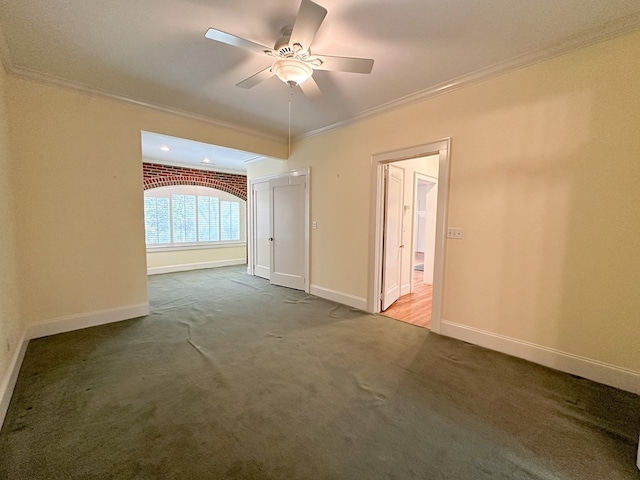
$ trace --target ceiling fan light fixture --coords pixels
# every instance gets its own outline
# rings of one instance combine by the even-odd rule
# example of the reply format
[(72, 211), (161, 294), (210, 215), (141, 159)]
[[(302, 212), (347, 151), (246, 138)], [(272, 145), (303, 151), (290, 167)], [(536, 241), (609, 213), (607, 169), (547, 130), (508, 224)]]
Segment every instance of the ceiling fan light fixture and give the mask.
[(303, 61), (293, 58), (283, 58), (275, 61), (272, 66), (272, 70), (279, 79), (292, 86), (300, 85), (310, 77), (312, 76), (313, 68)]

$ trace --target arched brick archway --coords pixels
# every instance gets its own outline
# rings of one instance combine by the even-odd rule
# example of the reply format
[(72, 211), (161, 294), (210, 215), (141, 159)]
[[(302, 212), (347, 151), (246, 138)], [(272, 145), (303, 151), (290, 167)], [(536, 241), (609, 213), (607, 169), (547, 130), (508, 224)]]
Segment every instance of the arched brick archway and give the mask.
[(247, 180), (245, 175), (232, 174), (170, 166), (150, 163), (143, 163), (144, 190), (161, 187), (180, 185), (193, 185), (214, 188), (232, 194), (245, 201), (247, 200)]

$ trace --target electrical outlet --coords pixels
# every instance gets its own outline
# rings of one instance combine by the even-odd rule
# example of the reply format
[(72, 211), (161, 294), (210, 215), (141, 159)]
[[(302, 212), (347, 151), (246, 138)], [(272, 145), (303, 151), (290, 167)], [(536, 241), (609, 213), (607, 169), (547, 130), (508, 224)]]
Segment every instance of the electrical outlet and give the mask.
[(454, 228), (450, 227), (447, 231), (447, 238), (454, 239), (462, 239), (463, 237), (463, 232), (462, 228)]
[(317, 221), (313, 221), (312, 224), (312, 229), (317, 229)]

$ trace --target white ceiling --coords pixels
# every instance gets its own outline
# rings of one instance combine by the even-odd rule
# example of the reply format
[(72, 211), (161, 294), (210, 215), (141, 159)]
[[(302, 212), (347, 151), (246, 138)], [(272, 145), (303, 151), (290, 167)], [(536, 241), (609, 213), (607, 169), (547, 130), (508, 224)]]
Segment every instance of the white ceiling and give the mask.
[(236, 83), (269, 66), (269, 57), (205, 39), (204, 34), (211, 26), (271, 47), (282, 27), (293, 23), (299, 6), (299, 0), (0, 0), (0, 51), (5, 67), (10, 73), (76, 87), (205, 118), (284, 139), (288, 134), (288, 102), (291, 97), (292, 135), (297, 136), (319, 131), (463, 80), (538, 59), (618, 33), (640, 29), (640, 0), (350, 0), (316, 0), (329, 10), (311, 48), (319, 54), (374, 58), (375, 62), (371, 75), (318, 71), (313, 74), (323, 94), (312, 104), (297, 88), (293, 90), (274, 77), (248, 90), (235, 87)]
[[(246, 174), (246, 164), (261, 157), (252, 153), (193, 141), (155, 133), (141, 131), (142, 157), (144, 162), (172, 165), (220, 172)], [(210, 162), (203, 162), (206, 158)]]

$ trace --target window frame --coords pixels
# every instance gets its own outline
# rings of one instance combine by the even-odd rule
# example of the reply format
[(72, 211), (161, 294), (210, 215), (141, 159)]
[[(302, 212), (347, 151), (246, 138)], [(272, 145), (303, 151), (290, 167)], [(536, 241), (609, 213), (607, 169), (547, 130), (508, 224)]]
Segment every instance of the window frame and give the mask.
[[(224, 248), (247, 245), (247, 202), (234, 195), (215, 188), (196, 185), (175, 185), (152, 188), (144, 191), (144, 198), (151, 197), (163, 197), (169, 199), (169, 223), (171, 243), (147, 244), (146, 239), (146, 214), (144, 219), (145, 227), (145, 244), (147, 252), (152, 252), (190, 250)], [(174, 242), (173, 221), (173, 203), (172, 194), (214, 197), (218, 198), (219, 205), (224, 201), (236, 202), (239, 206), (239, 232), (240, 238), (237, 240), (219, 241)], [(199, 233), (198, 226), (198, 201), (196, 197), (196, 209), (195, 213), (196, 223), (195, 228), (197, 237)], [(222, 236), (222, 230), (221, 219), (219, 218), (218, 228), (220, 237)]]

